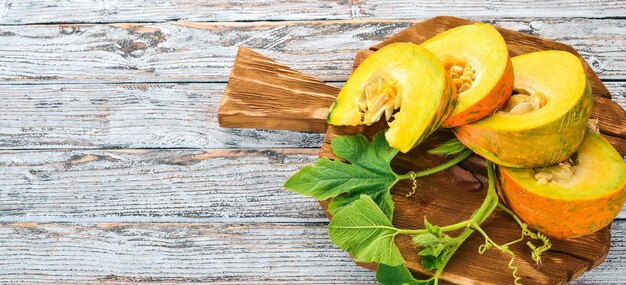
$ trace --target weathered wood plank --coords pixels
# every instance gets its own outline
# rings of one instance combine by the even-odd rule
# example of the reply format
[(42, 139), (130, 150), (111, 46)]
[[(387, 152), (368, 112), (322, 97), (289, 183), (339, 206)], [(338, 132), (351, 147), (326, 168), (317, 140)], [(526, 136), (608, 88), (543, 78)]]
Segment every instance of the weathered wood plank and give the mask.
[[(0, 83), (59, 82), (161, 82), (184, 81), (225, 82), (230, 72), (237, 47), (241, 45), (251, 48), (281, 63), (326, 81), (344, 81), (349, 75), (355, 51), (371, 46), (411, 25), (414, 21), (402, 21), (363, 20), (359, 21), (236, 23), (160, 23), (151, 24), (0, 26), (0, 76)], [(626, 28), (626, 21), (610, 19), (541, 19), (487, 20), (496, 25), (526, 32), (572, 45), (589, 63), (603, 79), (626, 79), (626, 53), (623, 48), (626, 44), (622, 31)]]
[[(0, 228), (0, 263), (1, 279), (3, 283), (85, 284), (155, 282), (162, 284), (201, 282), (212, 282), (223, 284), (375, 284), (374, 273), (355, 265), (348, 255), (332, 244), (328, 238), (326, 224), (233, 224), (211, 223), (178, 224), (156, 223), (126, 224), (71, 224), (1, 223)], [(612, 229), (612, 250), (605, 262), (579, 279), (577, 284), (626, 284), (626, 261), (622, 258), (626, 252), (626, 222), (618, 221)]]
[(383, 40), (385, 36), (395, 33), (406, 27), (409, 23), (371, 22), (284, 22), (256, 23), (184, 23), (92, 25), (0, 26), (0, 67), (0, 82), (130, 82), (196, 81), (209, 82), (226, 82), (238, 47), (242, 45), (267, 52), (267, 56), (284, 60), (289, 65), (322, 79), (337, 79), (346, 77), (355, 51)]
[[(316, 200), (292, 193), (282, 188), (283, 183), (301, 167), (312, 164), (317, 158), (319, 149), (289, 149), (267, 150), (242, 149), (234, 150), (72, 150), (28, 151), (0, 151), (0, 222), (30, 221), (77, 222), (126, 221), (130, 222), (145, 221), (175, 222), (204, 221), (252, 221), (256, 222), (279, 221), (326, 221), (325, 217)], [(619, 217), (626, 218), (626, 207)]]
[(217, 111), (226, 85), (221, 83), (213, 84), (102, 84), (22, 85), (7, 85), (0, 88), (0, 149), (80, 148), (204, 148), (263, 147), (267, 148), (284, 147), (317, 147), (321, 145), (323, 135), (317, 133), (240, 129), (226, 129), (218, 127), (217, 118)]
[(611, 249), (605, 261), (597, 267), (591, 271), (586, 273), (571, 284), (626, 284), (626, 259), (624, 258), (626, 255), (626, 221), (620, 220), (613, 223), (611, 234)]
[(626, 15), (626, 4), (621, 0), (595, 1), (574, 0), (566, 1), (560, 0), (533, 2), (521, 0), (493, 1), (483, 0), (473, 1), (469, 0), (444, 2), (435, 0), (415, 1), (396, 1), (378, 0), (356, 1), (296, 1), (290, 0), (226, 1), (194, 1), (190, 0), (144, 1), (113, 0), (103, 1), (63, 1), (5, 0), (0, 3), (0, 24), (62, 23), (117, 22), (159, 22), (176, 20), (193, 21), (249, 21), (272, 20), (318, 20), (364, 18), (393, 19), (414, 19), (445, 15), (476, 18), (487, 17), (618, 17)]
[(373, 284), (373, 273), (356, 267), (349, 257), (329, 241), (325, 225), (309, 225), (270, 224), (258, 225), (202, 223), (194, 224), (111, 224), (79, 225), (19, 223), (15, 224), (0, 224), (0, 279), (2, 283), (91, 284), (110, 284), (146, 282), (162, 284), (208, 282), (219, 284), (347, 284)]
[(272, 60), (244, 47), (240, 47), (218, 111), (218, 121), (220, 126), (226, 128), (250, 128), (309, 131), (322, 133), (326, 131), (328, 111), (339, 92), (339, 88), (327, 84), (315, 78), (279, 64)]
[(112, 221), (256, 221), (326, 221), (325, 217), (314, 199), (294, 194), (282, 188), (284, 181), (301, 167), (312, 163), (317, 159), (319, 149), (303, 149), (254, 150), (250, 149), (223, 150), (132, 150), (82, 151), (78, 150), (56, 151), (0, 151), (0, 221), (107, 221), (114, 217)]
[(425, 18), (446, 15), (469, 18), (500, 17), (523, 17), (527, 18), (538, 17), (619, 17), (624, 16), (626, 9), (626, 5), (619, 1), (602, 1), (598, 2), (579, 0), (568, 0), (530, 1), (516, 0), (494, 1), (485, 0), (439, 1), (435, 0), (417, 1), (401, 1), (367, 0), (365, 1), (355, 1), (360, 8), (359, 16), (369, 16), (378, 18), (403, 19)]
[(139, 1), (118, 0), (98, 1), (40, 1), (4, 0), (4, 10), (0, 17), (0, 24), (62, 23), (79, 23), (146, 22), (157, 22), (183, 20), (188, 21), (252, 21), (275, 20), (308, 20), (351, 19), (351, 1), (328, 1), (261, 0), (253, 1), (204, 1), (182, 0), (154, 1), (147, 0)]

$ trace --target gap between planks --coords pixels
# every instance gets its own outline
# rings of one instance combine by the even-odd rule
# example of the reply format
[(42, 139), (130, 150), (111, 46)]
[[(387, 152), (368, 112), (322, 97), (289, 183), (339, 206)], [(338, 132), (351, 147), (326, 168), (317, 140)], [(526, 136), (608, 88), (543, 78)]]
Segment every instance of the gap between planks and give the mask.
[(494, 2), (489, 0), (443, 2), (436, 0), (425, 0), (417, 2), (392, 0), (316, 1), (271, 0), (248, 2), (219, 1), (197, 2), (182, 0), (163, 1), (154, 5), (142, 5), (142, 2), (131, 2), (119, 0), (109, 0), (105, 2), (83, 1), (58, 1), (54, 5), (32, 0), (4, 0), (0, 9), (0, 23), (14, 25), (33, 23), (38, 24), (56, 23), (95, 22), (103, 23), (118, 22), (143, 22), (148, 21), (159, 22), (177, 20), (210, 21), (242, 21), (323, 20), (369, 18), (388, 19), (406, 19), (425, 18), (447, 14), (452, 16), (480, 18), (485, 17), (567, 17), (624, 18), (626, 6), (621, 0), (608, 0), (599, 2), (578, 0), (533, 2), (519, 0)]

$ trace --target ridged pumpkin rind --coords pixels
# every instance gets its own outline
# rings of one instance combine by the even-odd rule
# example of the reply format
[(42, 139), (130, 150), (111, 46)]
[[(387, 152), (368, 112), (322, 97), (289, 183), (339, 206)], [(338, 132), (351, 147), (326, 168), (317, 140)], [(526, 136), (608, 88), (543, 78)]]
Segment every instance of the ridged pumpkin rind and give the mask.
[[(558, 186), (551, 185), (545, 186), (538, 185), (532, 176), (533, 169), (524, 169), (500, 167), (499, 172), (500, 191), (508, 205), (521, 219), (535, 229), (547, 235), (559, 238), (574, 238), (590, 234), (599, 230), (610, 224), (623, 208), (626, 197), (626, 166), (621, 157), (606, 140), (599, 135), (590, 132), (586, 136), (580, 151), (586, 152), (599, 161), (594, 164), (589, 164), (579, 181), (585, 181), (574, 185)], [(600, 161), (603, 167), (597, 167)]]
[[(593, 99), (590, 85), (584, 76), (584, 71), (579, 59), (568, 53), (560, 51), (548, 51), (557, 56), (573, 57), (567, 60), (576, 60), (578, 64), (580, 80), (584, 81), (584, 87), (579, 94), (569, 94), (577, 99), (571, 108), (563, 114), (555, 117), (541, 125), (517, 128), (518, 125), (527, 124), (525, 115), (518, 116), (519, 121), (515, 122), (515, 115), (510, 115), (509, 120), (506, 124), (497, 125), (495, 122), (501, 119), (503, 115), (497, 114), (477, 122), (460, 126), (453, 130), (457, 138), (466, 146), (485, 158), (501, 166), (524, 168), (549, 166), (556, 164), (570, 157), (576, 150), (584, 138), (593, 105)], [(558, 62), (545, 62), (545, 69), (556, 68)], [(525, 69), (516, 70), (516, 78), (524, 75)], [(558, 84), (572, 84), (571, 80)], [(551, 80), (548, 78), (537, 78), (536, 80)], [(559, 99), (567, 102), (569, 97)], [(514, 88), (529, 86), (519, 86), (515, 83)]]
[(503, 37), (493, 26), (482, 23), (478, 23), (471, 25), (465, 25), (450, 29), (439, 34), (421, 44), (425, 48), (429, 49), (447, 67), (455, 63), (470, 63), (476, 70), (476, 81), (472, 84), (480, 86), (474, 86), (459, 97), (459, 102), (455, 107), (451, 115), (442, 123), (442, 127), (449, 128), (477, 121), (492, 114), (497, 109), (504, 104), (511, 94), (514, 72), (506, 44)]

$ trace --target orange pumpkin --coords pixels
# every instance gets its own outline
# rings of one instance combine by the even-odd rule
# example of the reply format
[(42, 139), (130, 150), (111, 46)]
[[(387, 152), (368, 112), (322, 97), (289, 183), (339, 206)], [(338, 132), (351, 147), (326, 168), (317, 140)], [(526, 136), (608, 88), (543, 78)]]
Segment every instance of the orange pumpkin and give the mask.
[(505, 200), (511, 208), (518, 216), (532, 227), (547, 235), (559, 238), (572, 238), (587, 235), (599, 230), (611, 223), (621, 210), (626, 198), (626, 166), (621, 155), (601, 136), (592, 132), (588, 132), (583, 142), (570, 163), (566, 163), (546, 168), (528, 169), (500, 167), (499, 172), (500, 190)]
[(461, 26), (447, 30), (420, 44), (432, 52), (443, 64), (451, 76), (459, 95), (459, 100), (450, 116), (443, 122), (442, 127), (453, 127), (473, 122), (490, 115), (503, 104), (510, 96), (513, 83), (513, 68), (506, 44), (502, 36), (493, 26), (483, 23)]
[(460, 126), (453, 130), (457, 138), (465, 145), (478, 154), (499, 165), (511, 167), (542, 167), (556, 164), (570, 157), (576, 150), (584, 138), (593, 103), (590, 87), (586, 79), (583, 66), (579, 58), (570, 53), (562, 51), (541, 51), (513, 57), (512, 61), (515, 71), (514, 94), (503, 108), (495, 114), (477, 122)]
[(441, 125), (444, 120), (449, 116), (456, 102), (457, 97), (450, 80), (443, 66), (433, 54), (421, 46), (411, 43), (393, 43), (382, 48), (366, 58), (352, 74), (341, 90), (337, 98), (331, 107), (328, 118), (328, 123), (332, 125), (370, 125), (382, 119), (388, 121), (389, 129), (385, 134), (387, 140), (390, 146), (402, 152), (407, 152), (417, 145)]

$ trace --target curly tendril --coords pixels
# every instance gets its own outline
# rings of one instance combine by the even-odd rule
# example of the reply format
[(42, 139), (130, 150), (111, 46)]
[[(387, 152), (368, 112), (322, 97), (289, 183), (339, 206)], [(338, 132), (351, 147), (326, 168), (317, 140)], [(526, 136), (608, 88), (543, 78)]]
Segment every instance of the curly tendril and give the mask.
[(527, 224), (521, 221), (517, 215), (503, 205), (498, 203), (498, 207), (509, 214), (518, 224), (522, 230), (522, 235), (519, 239), (508, 244), (515, 243), (524, 240), (525, 237), (542, 242), (542, 246), (535, 246), (530, 240), (526, 244), (531, 250), (531, 258), (535, 261), (537, 266), (542, 266), (541, 258), (541, 254), (545, 252), (551, 248), (551, 242), (547, 236), (540, 232), (534, 232), (529, 229)]
[(412, 181), (413, 185), (411, 191), (404, 196), (409, 197), (410, 197), (416, 192), (417, 188), (417, 174), (414, 172), (412, 171), (408, 173), (409, 177)]
[(521, 226), (523, 230), (523, 235), (535, 240), (541, 241), (542, 245), (538, 247), (536, 246), (529, 240), (526, 244), (531, 250), (531, 258), (535, 261), (537, 266), (541, 266), (542, 264), (541, 258), (541, 254), (551, 248), (551, 243), (548, 237), (540, 232), (535, 233), (528, 229), (528, 225), (522, 222)]
[(494, 242), (489, 237), (480, 226), (476, 224), (470, 225), (477, 231), (482, 234), (485, 239), (485, 243), (479, 247), (479, 254), (484, 254), (488, 250), (494, 247), (503, 253), (509, 254), (511, 257), (507, 265), (508, 268), (512, 271), (512, 275), (514, 279), (514, 285), (521, 285), (521, 277), (517, 274), (520, 268), (514, 264), (516, 256), (514, 252), (509, 249), (509, 245), (520, 241), (522, 240), (517, 240), (511, 243), (506, 244), (502, 245), (499, 245)]

